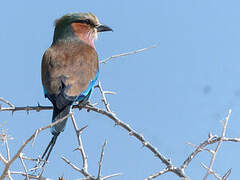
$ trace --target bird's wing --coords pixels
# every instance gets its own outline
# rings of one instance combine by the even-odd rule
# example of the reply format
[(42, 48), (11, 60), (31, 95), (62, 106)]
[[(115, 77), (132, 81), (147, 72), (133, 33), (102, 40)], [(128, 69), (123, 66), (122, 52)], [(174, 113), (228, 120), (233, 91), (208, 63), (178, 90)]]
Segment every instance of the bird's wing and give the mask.
[(75, 43), (62, 43), (56, 44), (52, 46), (47, 50), (43, 56), (42, 63), (42, 81), (44, 89), (46, 95), (51, 101), (55, 105), (59, 108), (63, 107), (76, 100), (82, 100), (78, 98), (87, 96), (96, 80), (98, 73), (98, 57), (95, 49), (81, 42)]

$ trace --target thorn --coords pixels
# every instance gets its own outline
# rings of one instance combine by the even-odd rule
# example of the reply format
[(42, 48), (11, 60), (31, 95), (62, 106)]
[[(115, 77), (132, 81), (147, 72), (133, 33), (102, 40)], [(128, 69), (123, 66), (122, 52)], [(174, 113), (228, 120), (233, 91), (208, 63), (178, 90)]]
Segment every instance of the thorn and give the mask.
[(37, 106), (36, 112), (40, 112), (40, 106), (41, 106), (39, 102), (38, 101)]
[(73, 150), (74, 151), (81, 150), (80, 147), (78, 147)]
[(225, 174), (222, 179), (224, 180), (228, 180), (227, 179), (231, 173), (232, 169), (231, 167)]
[(146, 141), (145, 140), (142, 144), (142, 146), (143, 148), (147, 146), (149, 143)]
[(140, 136), (143, 141), (144, 139), (144, 137), (141, 133)]
[(116, 95), (118, 93), (111, 91), (106, 91), (102, 92), (105, 94), (109, 94)]
[(208, 138), (212, 138), (213, 136), (211, 132), (210, 133), (209, 131)]
[(132, 136), (133, 134), (132, 130), (131, 132), (130, 130), (129, 135)]
[(30, 111), (29, 106), (26, 107), (27, 115), (29, 115), (29, 109)]
[(77, 131), (78, 135), (79, 135), (89, 126), (87, 125), (81, 128), (81, 129)]

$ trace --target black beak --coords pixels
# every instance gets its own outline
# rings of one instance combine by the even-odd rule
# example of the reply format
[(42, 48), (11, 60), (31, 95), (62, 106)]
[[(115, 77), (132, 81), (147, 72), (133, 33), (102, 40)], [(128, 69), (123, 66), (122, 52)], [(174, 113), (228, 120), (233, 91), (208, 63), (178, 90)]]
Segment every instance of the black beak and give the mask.
[(96, 26), (97, 32), (111, 31), (113, 31), (111, 28), (105, 25), (101, 24), (100, 24)]

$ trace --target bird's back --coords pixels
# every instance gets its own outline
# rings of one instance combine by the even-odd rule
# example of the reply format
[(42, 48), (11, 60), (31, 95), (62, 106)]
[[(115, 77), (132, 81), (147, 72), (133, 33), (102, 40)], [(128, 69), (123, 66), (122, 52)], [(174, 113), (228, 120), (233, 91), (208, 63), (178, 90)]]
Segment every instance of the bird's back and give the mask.
[[(91, 83), (96, 77), (98, 72), (98, 57), (95, 49), (82, 41), (73, 41), (69, 42), (63, 41), (58, 43), (54, 44), (47, 50), (43, 56), (42, 63), (42, 81), (45, 93), (45, 94), (52, 102), (56, 104), (58, 100), (58, 96), (62, 93), (68, 99), (75, 98), (82, 94), (81, 93), (85, 91)], [(59, 106), (65, 106), (63, 104)]]

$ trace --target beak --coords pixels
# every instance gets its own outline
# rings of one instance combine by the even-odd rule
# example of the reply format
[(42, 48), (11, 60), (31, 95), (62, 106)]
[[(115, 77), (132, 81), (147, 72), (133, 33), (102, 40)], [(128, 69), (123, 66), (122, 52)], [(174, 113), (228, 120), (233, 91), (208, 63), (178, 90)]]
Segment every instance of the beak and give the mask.
[(96, 26), (97, 32), (111, 31), (113, 31), (111, 28), (105, 25), (101, 24), (100, 24)]

